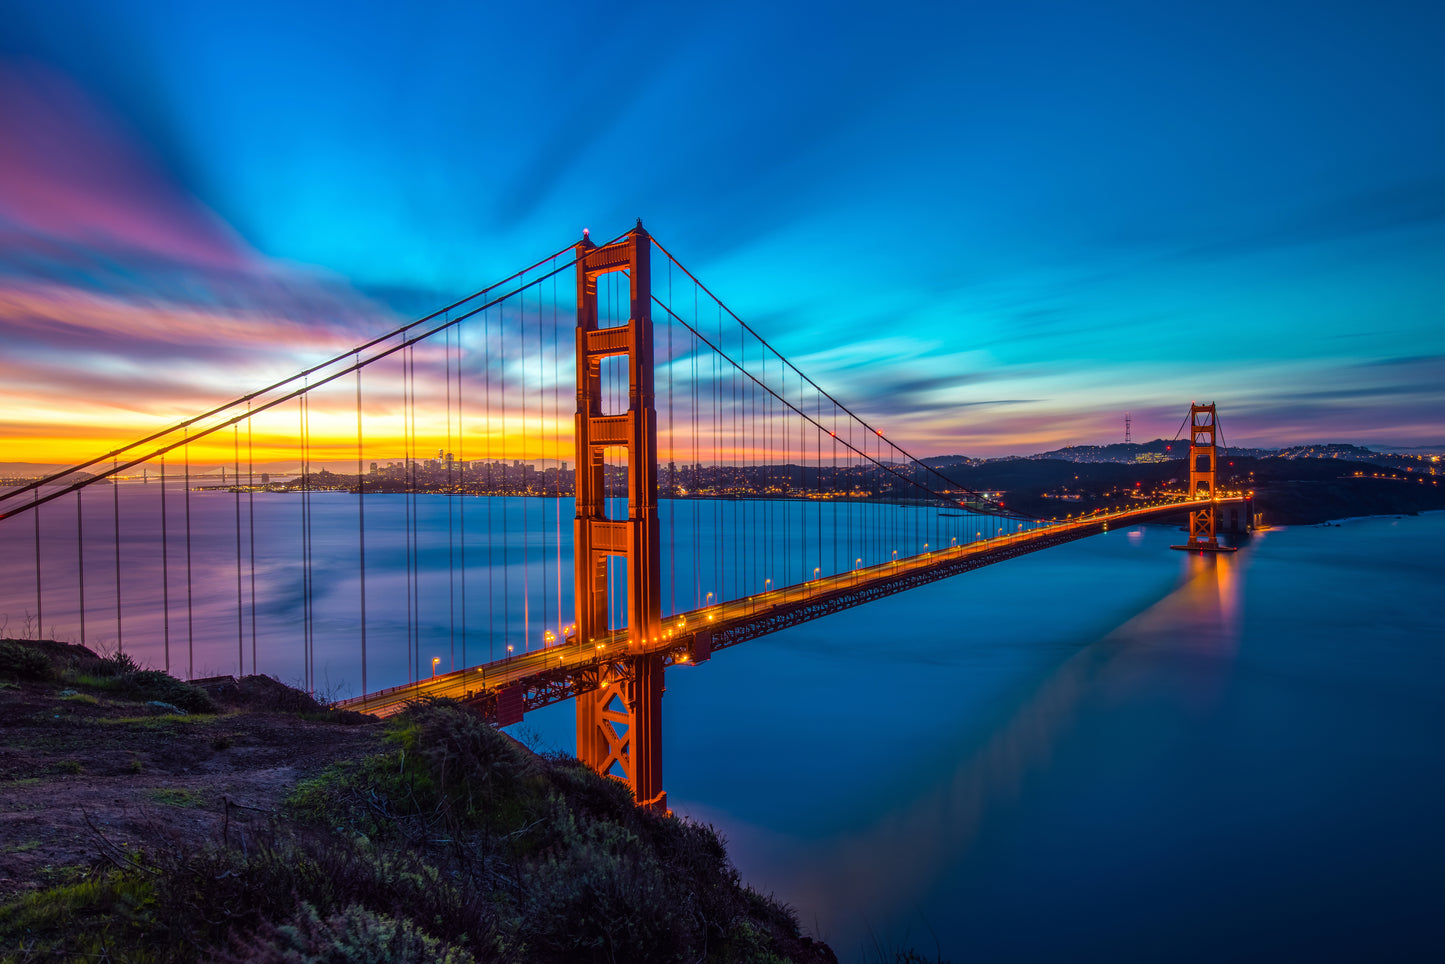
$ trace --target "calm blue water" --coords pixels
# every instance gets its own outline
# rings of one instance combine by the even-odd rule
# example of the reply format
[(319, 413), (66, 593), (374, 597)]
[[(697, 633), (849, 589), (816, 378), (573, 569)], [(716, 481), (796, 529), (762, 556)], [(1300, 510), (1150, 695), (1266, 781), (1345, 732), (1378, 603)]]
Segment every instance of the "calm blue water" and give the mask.
[[(1158, 526), (1115, 532), (966, 575), (722, 652), (706, 665), (670, 672), (665, 707), (665, 779), (673, 809), (719, 826), (745, 879), (788, 900), (845, 961), (870, 961), (906, 945), (953, 960), (1335, 960), (1438, 959), (1444, 951), (1445, 815), (1445, 637), (1438, 624), (1445, 514), (1262, 532), (1239, 554), (1206, 558), (1168, 550), (1181, 534)], [(543, 741), (570, 746), (570, 711), (553, 707), (521, 725)]]
[[(1441, 959), (1444, 954), (1445, 814), (1445, 635), (1438, 626), (1445, 514), (1263, 532), (1237, 554), (1202, 558), (1168, 550), (1181, 533), (1161, 526), (1118, 531), (964, 575), (715, 654), (707, 664), (670, 671), (665, 706), (665, 782), (673, 809), (719, 827), (745, 880), (786, 900), (846, 961), (875, 961), (904, 945), (962, 960), (1314, 960)], [(467, 517), (473, 540), (490, 527), (489, 546), (472, 545), (466, 594), (506, 601), (505, 619), (474, 602), (462, 641), (472, 659), (507, 642), (528, 646), (570, 606), (570, 559), (555, 546), (569, 540), (570, 510), (539, 500), (474, 500), (494, 507)], [(436, 578), (456, 550), (438, 535), (448, 499), (421, 500), (430, 533), (417, 556), (427, 576), (408, 588), (403, 517), (369, 502), (368, 615), (371, 685), (384, 685), (456, 643), (457, 587)], [(699, 535), (664, 549), (679, 609), (717, 583), (738, 587), (816, 564), (846, 569), (850, 560), (791, 539), (794, 516), (743, 519), (769, 533), (760, 561), (744, 571), (706, 561), (711, 532), (731, 530), (739, 504), (684, 506)], [(350, 496), (317, 496), (316, 547), (336, 560), (321, 567), (316, 588), (318, 683), (356, 688), (357, 580)], [(275, 497), (260, 512), (260, 669), (299, 679), (299, 563), (266, 536), (296, 525), (291, 497)], [(193, 589), (207, 629), (225, 629), (237, 593), (234, 537), (227, 548), (197, 554)], [(843, 518), (842, 523), (875, 558), (937, 536), (906, 518)], [(573, 711), (565, 704), (532, 714), (512, 731), (542, 748), (572, 749)], [(28, 597), (25, 533), (11, 534), (0, 559), (12, 635)], [(158, 579), (154, 527), (123, 532), (122, 589)], [(233, 498), (203, 496), (193, 522), (216, 546), (235, 528)], [(202, 645), (196, 670), (232, 671), (251, 645), (243, 626), (240, 640)], [(156, 612), (131, 619), (127, 647), (158, 664)], [(106, 543), (87, 548), (91, 599), (114, 589), (103, 578)], [(423, 640), (409, 652), (404, 602), (410, 596), (422, 612)], [(47, 560), (47, 591), (65, 595), (66, 559)], [(173, 613), (172, 660), (186, 644)], [(91, 637), (107, 629), (98, 610), (88, 617)], [(172, 568), (185, 544), (169, 538)]]
[(1160, 527), (1113, 533), (964, 576), (719, 654), (711, 664), (669, 677), (666, 780), (674, 807), (722, 827), (744, 877), (787, 898), (846, 961), (875, 959), (874, 949), (910, 944), (953, 960), (1370, 960), (1445, 957), (1441, 906), (1445, 893), (1445, 637), (1439, 622), (1445, 514), (1262, 532), (1239, 554), (1209, 558), (1168, 551), (1180, 534)]

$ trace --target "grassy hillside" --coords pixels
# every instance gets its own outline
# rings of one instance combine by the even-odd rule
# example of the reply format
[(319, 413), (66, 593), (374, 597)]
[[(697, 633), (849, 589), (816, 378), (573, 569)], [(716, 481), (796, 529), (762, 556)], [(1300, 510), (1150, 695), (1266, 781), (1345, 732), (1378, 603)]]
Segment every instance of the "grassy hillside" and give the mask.
[(741, 884), (716, 833), (709, 827), (636, 809), (626, 788), (564, 757), (539, 758), (458, 703), (427, 702), (384, 724), (331, 712), (265, 677), (250, 677), (214, 697), (164, 675), (72, 646), (0, 640), (0, 815), (0, 952), (5, 960), (347, 962), (832, 962), (829, 948), (802, 936), (791, 911)]

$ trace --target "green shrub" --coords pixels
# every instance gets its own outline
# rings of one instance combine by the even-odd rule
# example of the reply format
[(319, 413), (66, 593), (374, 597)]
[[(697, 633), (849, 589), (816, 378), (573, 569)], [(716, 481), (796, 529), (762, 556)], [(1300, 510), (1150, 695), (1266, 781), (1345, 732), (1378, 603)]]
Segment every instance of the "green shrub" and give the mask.
[(450, 700), (433, 700), (415, 706), (410, 712), (411, 721), (403, 726), (401, 742), (414, 745), (412, 753), (442, 796), (446, 798), (456, 819), (465, 820), (493, 812), (499, 799), (523, 801), (532, 796), (540, 803), (544, 784), (537, 778), (541, 770), (538, 759), (468, 707)]
[(671, 878), (653, 854), (632, 832), (612, 822), (580, 824), (559, 800), (551, 819), (569, 844), (523, 869), (520, 880), (522, 934), (528, 947), (536, 950), (538, 961), (668, 961), (695, 958), (702, 941), (685, 882)]
[(137, 922), (143, 920), (152, 897), (150, 881), (132, 875), (98, 874), (82, 880), (26, 893), (0, 905), (0, 948), (26, 948), (28, 955), (4, 960), (113, 960), (112, 951), (115, 946), (136, 938)]
[(297, 914), (285, 925), (267, 923), (250, 939), (240, 943), (233, 953), (217, 958), (224, 964), (391, 964), (395, 962), (436, 962), (440, 964), (474, 964), (474, 958), (464, 950), (426, 935), (411, 922), (375, 913), (363, 907), (351, 905), (323, 919), (310, 904), (303, 904)]
[(43, 652), (37, 649), (15, 641), (2, 641), (0, 645), (0, 675), (18, 679), (49, 681), (59, 679), (59, 674), (51, 659)]
[(76, 673), (103, 678), (117, 678), (141, 670), (139, 665), (128, 653), (118, 652), (108, 656), (101, 656), (77, 661), (75, 667)]
[(137, 699), (169, 703), (190, 713), (215, 713), (218, 709), (209, 696), (202, 690), (181, 681), (160, 670), (136, 670), (121, 677), (121, 691)]
[(331, 767), (317, 777), (300, 783), (286, 802), (294, 815), (370, 837), (460, 836), (515, 830), (545, 807), (547, 785), (541, 762), (466, 706), (447, 700), (430, 700), (419, 703), (390, 722), (386, 740), (397, 749), (359, 762)]

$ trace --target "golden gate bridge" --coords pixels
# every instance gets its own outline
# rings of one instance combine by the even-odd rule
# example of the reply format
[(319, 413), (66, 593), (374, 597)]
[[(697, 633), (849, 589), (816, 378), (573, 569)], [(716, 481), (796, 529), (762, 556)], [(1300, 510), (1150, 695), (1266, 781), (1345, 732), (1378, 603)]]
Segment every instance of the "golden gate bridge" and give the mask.
[(1058, 521), (1029, 517), (925, 464), (819, 385), (732, 311), (639, 224), (601, 246), (587, 238), (436, 312), (317, 364), (72, 467), (0, 493), (0, 613), (28, 636), (63, 637), (139, 652), (193, 678), (203, 669), (296, 669), (306, 689), (318, 690), (317, 663), (354, 667), (361, 693), (338, 705), (384, 716), (421, 697), (457, 697), (506, 726), (541, 705), (575, 700), (579, 759), (629, 784), (639, 804), (662, 808), (661, 700), (667, 667), (706, 662), (715, 651), (900, 591), (1125, 525), (1188, 514), (1187, 550), (1228, 551), (1215, 534), (1221, 508), (1250, 513), (1249, 499), (1217, 491), (1214, 405), (1190, 406), (1189, 484), (1185, 496)]

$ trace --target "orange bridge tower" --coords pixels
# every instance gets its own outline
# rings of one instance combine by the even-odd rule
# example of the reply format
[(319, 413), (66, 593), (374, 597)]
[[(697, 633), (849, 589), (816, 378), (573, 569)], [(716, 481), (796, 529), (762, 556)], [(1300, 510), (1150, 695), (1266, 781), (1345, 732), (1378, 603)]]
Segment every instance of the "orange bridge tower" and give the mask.
[[(600, 773), (620, 779), (632, 787), (638, 805), (666, 810), (661, 771), (661, 699), (664, 688), (664, 655), (647, 651), (661, 636), (661, 609), (657, 477), (657, 435), (650, 280), (651, 240), (639, 221), (635, 229), (619, 241), (598, 248), (585, 236), (577, 245), (577, 408), (575, 420), (576, 486), (574, 537), (576, 628), (578, 642), (600, 643), (609, 633), (608, 563), (611, 557), (622, 557), (626, 569), (628, 642), (625, 649), (603, 663), (595, 690), (576, 696), (578, 758)], [(602, 274), (624, 271), (630, 279), (630, 315), (626, 324), (599, 329), (597, 280)], [(627, 472), (627, 519), (607, 517), (604, 487), (604, 449), (625, 449)], [(625, 356), (628, 375), (628, 409), (623, 413), (603, 413), (601, 367), (604, 357)]]
[[(1189, 481), (1188, 498), (1192, 500), (1208, 499), (1215, 502), (1218, 498), (1217, 478), (1216, 420), (1217, 416), (1215, 403), (1203, 404), (1191, 403), (1190, 419)], [(1176, 549), (1224, 552), (1235, 551), (1234, 547), (1221, 545), (1216, 536), (1216, 507), (1210, 506), (1189, 511), (1189, 537), (1185, 545), (1171, 547)]]

